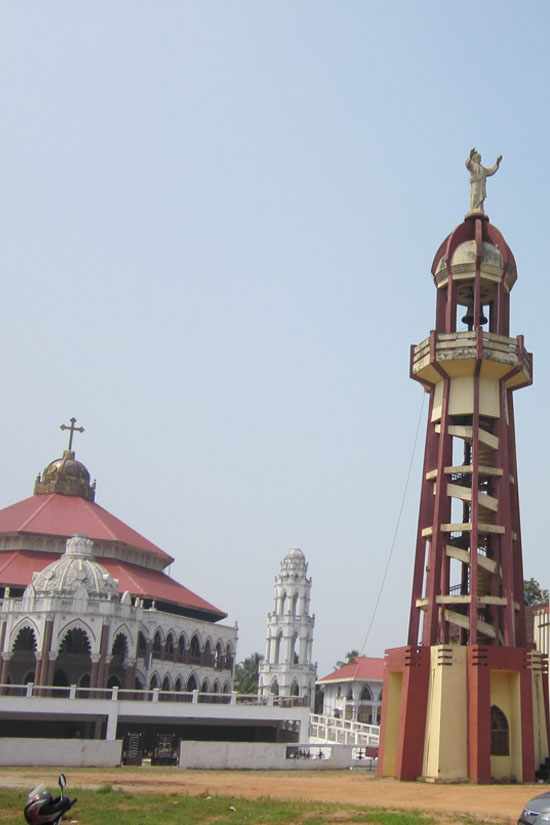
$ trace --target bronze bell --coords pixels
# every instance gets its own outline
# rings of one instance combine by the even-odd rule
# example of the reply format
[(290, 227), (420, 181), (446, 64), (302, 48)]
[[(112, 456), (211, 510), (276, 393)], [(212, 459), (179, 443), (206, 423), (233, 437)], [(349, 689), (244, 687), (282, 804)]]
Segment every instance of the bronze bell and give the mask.
[[(467, 306), (467, 310), (465, 315), (462, 319), (462, 322), (466, 324), (469, 330), (472, 330), (474, 323), (474, 299), (473, 296)], [(479, 320), (479, 326), (486, 324), (488, 319), (484, 316), (483, 312), (483, 308), (481, 305), (480, 309)]]

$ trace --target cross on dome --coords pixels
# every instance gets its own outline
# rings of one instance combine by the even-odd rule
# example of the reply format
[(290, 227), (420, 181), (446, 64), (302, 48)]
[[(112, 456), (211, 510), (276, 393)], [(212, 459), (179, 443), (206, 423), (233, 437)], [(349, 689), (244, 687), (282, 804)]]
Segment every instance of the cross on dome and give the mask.
[(70, 420), (70, 426), (64, 424), (60, 425), (60, 430), (68, 430), (70, 431), (68, 447), (68, 451), (72, 451), (72, 443), (74, 432), (84, 433), (84, 427), (77, 427), (75, 426), (77, 418), (73, 417)]

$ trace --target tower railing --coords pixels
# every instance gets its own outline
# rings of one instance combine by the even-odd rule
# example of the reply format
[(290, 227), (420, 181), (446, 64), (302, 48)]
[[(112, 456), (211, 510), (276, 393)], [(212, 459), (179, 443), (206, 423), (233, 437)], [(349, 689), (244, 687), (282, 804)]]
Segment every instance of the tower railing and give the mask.
[[(482, 357), (488, 360), (502, 363), (514, 367), (522, 358), (525, 377), (530, 382), (532, 378), (532, 357), (523, 347), (522, 337), (513, 338), (495, 334), (482, 330), (481, 334), (482, 348)], [(464, 330), (453, 333), (435, 333), (435, 360), (439, 361), (477, 358), (477, 331)], [(414, 376), (431, 363), (431, 335), (412, 348), (412, 372)]]

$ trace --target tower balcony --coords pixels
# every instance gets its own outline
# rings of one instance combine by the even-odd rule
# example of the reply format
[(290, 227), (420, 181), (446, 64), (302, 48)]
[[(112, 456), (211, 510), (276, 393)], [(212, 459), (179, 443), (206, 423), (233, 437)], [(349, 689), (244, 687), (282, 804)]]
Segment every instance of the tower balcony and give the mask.
[(279, 614), (281, 613), (268, 613), (267, 623), (268, 627), (273, 626), (279, 626), (307, 628), (313, 628), (314, 624), (314, 618), (311, 616), (300, 614), (302, 615), (295, 615), (291, 613)]
[(411, 377), (425, 384), (434, 385), (441, 381), (444, 374), (454, 378), (464, 377), (473, 374), (478, 361), (482, 361), (480, 377), (498, 380), (505, 378), (507, 388), (514, 389), (532, 384), (532, 355), (524, 349), (523, 336), (511, 338), (491, 333), (480, 328), (472, 331), (464, 330), (453, 333), (438, 333), (432, 331), (429, 337), (420, 343), (411, 347)]

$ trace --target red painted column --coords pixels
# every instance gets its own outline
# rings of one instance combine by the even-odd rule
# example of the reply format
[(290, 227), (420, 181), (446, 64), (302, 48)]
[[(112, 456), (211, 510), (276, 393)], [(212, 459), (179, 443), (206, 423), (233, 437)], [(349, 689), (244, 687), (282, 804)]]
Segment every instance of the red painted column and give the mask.
[(100, 655), (97, 672), (97, 683), (95, 686), (99, 688), (105, 688), (107, 684), (109, 672), (109, 664), (107, 660), (108, 655), (109, 635), (110, 629), (108, 625), (103, 625), (100, 646)]
[(124, 666), (123, 688), (129, 690), (134, 690), (135, 684), (136, 662), (132, 662), (134, 663), (129, 663)]
[(490, 756), (491, 733), (490, 726), (490, 675), (489, 660), (487, 648), (479, 646), (468, 646), (467, 655), (468, 725), (468, 769), (469, 777), (473, 782), (484, 783), (489, 782), (491, 777)]
[[(532, 693), (532, 674), (530, 669), (526, 666), (528, 661), (528, 649), (524, 649), (524, 665), (520, 671), (521, 732), (522, 748), (522, 760), (523, 782), (535, 782), (535, 777), (534, 750), (533, 698)], [(547, 689), (544, 693), (548, 694)]]
[(430, 659), (430, 647), (409, 647), (402, 649), (404, 661), (403, 666), (403, 679), (400, 716), (401, 722), (397, 748), (395, 777), (401, 780), (416, 780), (422, 775), (428, 691), (429, 687)]

